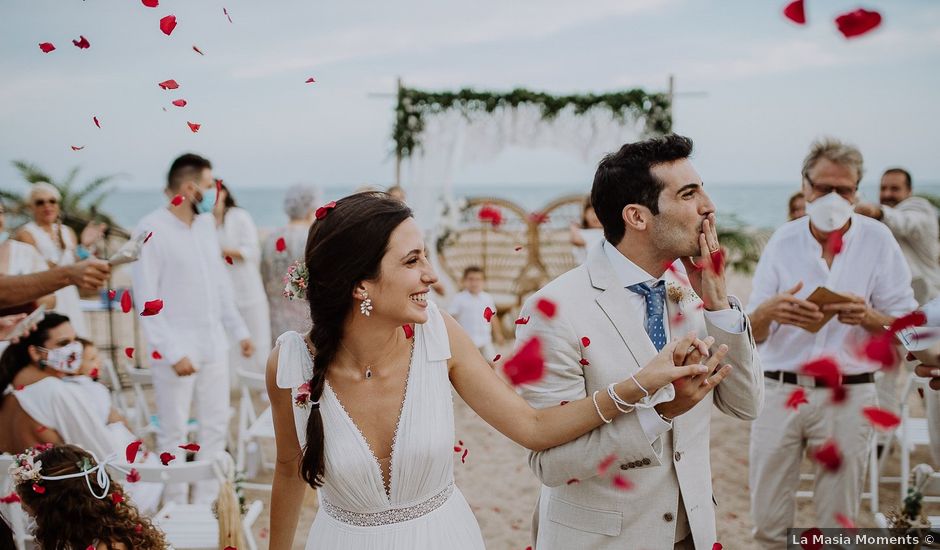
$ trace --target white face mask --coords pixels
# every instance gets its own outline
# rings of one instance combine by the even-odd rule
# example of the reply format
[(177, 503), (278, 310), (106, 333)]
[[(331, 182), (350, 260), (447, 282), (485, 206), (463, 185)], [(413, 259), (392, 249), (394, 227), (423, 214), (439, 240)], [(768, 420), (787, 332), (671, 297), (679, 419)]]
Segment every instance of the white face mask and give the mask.
[(828, 233), (841, 228), (848, 222), (854, 210), (852, 203), (851, 203), (834, 191), (822, 197), (818, 198), (806, 205), (806, 212), (811, 222), (818, 230)]
[(62, 347), (53, 349), (39, 348), (47, 352), (46, 366), (60, 372), (67, 374), (73, 374), (78, 372), (82, 363), (83, 347), (82, 342), (74, 341)]

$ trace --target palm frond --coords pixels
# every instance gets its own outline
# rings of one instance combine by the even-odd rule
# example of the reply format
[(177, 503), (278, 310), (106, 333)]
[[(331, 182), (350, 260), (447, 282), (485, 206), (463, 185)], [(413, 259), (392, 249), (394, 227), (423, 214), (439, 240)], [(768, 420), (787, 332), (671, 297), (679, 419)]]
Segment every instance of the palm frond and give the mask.
[(74, 193), (72, 195), (76, 203), (79, 203), (95, 192), (101, 187), (114, 179), (118, 175), (108, 175), (95, 178)]
[(35, 165), (21, 160), (15, 160), (11, 162), (15, 168), (19, 171), (24, 180), (30, 184), (42, 181), (50, 182), (53, 178), (44, 171)]

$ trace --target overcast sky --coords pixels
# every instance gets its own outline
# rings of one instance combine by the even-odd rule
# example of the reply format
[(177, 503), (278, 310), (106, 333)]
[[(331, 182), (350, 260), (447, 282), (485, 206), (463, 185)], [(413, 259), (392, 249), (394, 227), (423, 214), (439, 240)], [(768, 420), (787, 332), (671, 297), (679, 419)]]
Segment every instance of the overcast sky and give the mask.
[[(476, 88), (506, 90), (519, 86), (552, 93), (599, 92), (636, 87), (663, 91), (670, 73), (677, 76), (678, 91), (705, 91), (707, 97), (678, 97), (675, 130), (696, 140), (695, 164), (707, 182), (796, 182), (802, 157), (813, 137), (828, 133), (858, 144), (864, 153), (871, 183), (886, 165), (908, 166), (917, 181), (940, 181), (940, 101), (940, 3), (935, 0), (866, 0), (863, 7), (880, 10), (885, 20), (880, 30), (846, 41), (834, 28), (833, 17), (860, 5), (850, 0), (807, 1), (808, 26), (799, 27), (781, 17), (783, 2), (668, 0), (518, 0), (357, 2), (160, 0), (158, 9), (145, 8), (139, 0), (21, 0), (0, 6), (0, 188), (20, 188), (11, 160), (24, 158), (58, 175), (79, 164), (87, 175), (124, 172), (123, 188), (160, 188), (170, 161), (181, 152), (194, 151), (209, 156), (229, 183), (244, 187), (282, 187), (300, 181), (329, 185), (390, 182), (393, 176), (391, 132), (393, 99), (368, 97), (369, 92), (394, 92), (396, 76), (411, 86), (433, 89)], [(509, 150), (491, 162), (466, 167), (456, 174), (456, 183), (566, 183), (591, 180), (595, 163), (558, 151)], [(159, 31), (158, 20), (169, 13), (178, 16), (178, 26), (169, 38)], [(177, 91), (161, 91), (156, 83), (173, 78), (181, 84)], [(71, 44), (83, 34), (92, 46), (82, 51)], [(37, 44), (49, 41), (58, 49), (45, 55)], [(186, 121), (203, 124), (198, 134), (190, 133)], [(189, 103), (181, 109), (169, 103), (181, 97)], [(235, 23), (231, 25), (222, 13), (225, 6)]]

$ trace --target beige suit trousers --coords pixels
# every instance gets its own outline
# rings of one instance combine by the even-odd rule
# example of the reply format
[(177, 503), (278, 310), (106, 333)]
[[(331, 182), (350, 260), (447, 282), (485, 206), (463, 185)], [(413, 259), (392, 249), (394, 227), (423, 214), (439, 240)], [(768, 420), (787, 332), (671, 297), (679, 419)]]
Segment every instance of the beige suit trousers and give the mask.
[(786, 407), (786, 401), (799, 386), (765, 378), (765, 400), (763, 410), (751, 427), (749, 476), (752, 518), (755, 526), (752, 533), (759, 548), (766, 549), (786, 549), (786, 528), (795, 527), (795, 494), (799, 485), (800, 466), (804, 455), (830, 439), (835, 439), (842, 455), (842, 466), (835, 472), (826, 471), (819, 464), (815, 464), (814, 499), (816, 522), (806, 527), (839, 527), (836, 517), (839, 513), (854, 522), (858, 514), (873, 429), (860, 411), (865, 407), (877, 405), (877, 391), (874, 383), (846, 385), (847, 395), (843, 404), (832, 404), (831, 389), (804, 387), (807, 401), (795, 411)]

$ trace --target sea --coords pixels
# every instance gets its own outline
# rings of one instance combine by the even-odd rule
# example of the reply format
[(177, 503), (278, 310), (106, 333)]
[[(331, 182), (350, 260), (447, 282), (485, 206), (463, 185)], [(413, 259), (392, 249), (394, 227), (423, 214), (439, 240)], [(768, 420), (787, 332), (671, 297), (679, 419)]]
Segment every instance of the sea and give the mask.
[[(756, 228), (774, 228), (786, 222), (788, 197), (798, 189), (798, 183), (719, 183), (707, 185), (706, 191), (717, 206), (719, 223), (737, 223)], [(589, 189), (580, 184), (509, 184), (501, 185), (487, 184), (483, 185), (458, 185), (453, 188), (454, 198), (491, 197), (509, 200), (531, 212), (540, 210), (555, 198), (576, 193), (588, 193)], [(100, 209), (111, 216), (123, 227), (132, 229), (140, 218), (167, 201), (161, 190), (118, 190), (108, 193)], [(284, 225), (288, 220), (283, 211), (283, 200), (287, 188), (244, 188), (231, 190), (239, 206), (248, 210), (260, 229), (271, 229)], [(355, 191), (356, 185), (342, 186), (322, 186), (323, 201), (338, 199)], [(915, 192), (940, 196), (940, 182), (918, 185)], [(877, 202), (877, 187), (863, 185), (860, 192), (864, 201)]]

